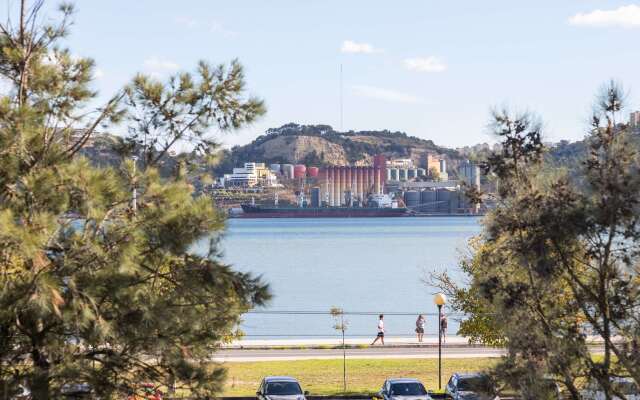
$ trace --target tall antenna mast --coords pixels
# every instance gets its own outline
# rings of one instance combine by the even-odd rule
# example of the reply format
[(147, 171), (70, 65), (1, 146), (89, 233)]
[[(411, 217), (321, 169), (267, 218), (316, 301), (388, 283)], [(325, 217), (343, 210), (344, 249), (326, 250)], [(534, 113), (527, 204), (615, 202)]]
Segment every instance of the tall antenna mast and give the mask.
[(343, 67), (341, 63), (340, 66), (340, 78), (339, 76), (340, 84), (340, 131), (343, 131), (343, 80)]

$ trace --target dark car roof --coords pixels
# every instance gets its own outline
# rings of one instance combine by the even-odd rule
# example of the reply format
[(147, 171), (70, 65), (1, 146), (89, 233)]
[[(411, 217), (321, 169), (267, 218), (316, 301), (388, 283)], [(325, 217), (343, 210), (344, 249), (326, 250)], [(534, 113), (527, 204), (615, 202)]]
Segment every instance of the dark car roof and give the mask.
[(488, 377), (488, 375), (483, 373), (455, 373), (456, 376), (463, 379), (468, 378), (487, 377)]
[(418, 379), (410, 378), (390, 378), (392, 379), (387, 379), (387, 382), (392, 383), (421, 383)]
[(282, 381), (295, 382), (299, 382), (295, 378), (287, 376), (267, 376), (269, 377), (265, 377), (264, 380), (266, 382)]

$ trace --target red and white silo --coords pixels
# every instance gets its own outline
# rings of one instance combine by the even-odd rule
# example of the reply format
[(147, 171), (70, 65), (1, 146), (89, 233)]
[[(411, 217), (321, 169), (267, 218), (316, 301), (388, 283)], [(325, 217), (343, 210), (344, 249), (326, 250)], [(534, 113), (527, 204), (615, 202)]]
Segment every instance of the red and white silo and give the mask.
[(294, 166), (294, 178), (304, 178), (306, 175), (306, 166), (301, 164), (298, 164)]
[(340, 176), (339, 167), (335, 166), (334, 169), (334, 205), (339, 207), (340, 203), (339, 199), (340, 197)]
[(313, 166), (307, 168), (307, 176), (312, 177), (318, 177), (319, 173), (319, 168), (317, 167), (313, 167)]

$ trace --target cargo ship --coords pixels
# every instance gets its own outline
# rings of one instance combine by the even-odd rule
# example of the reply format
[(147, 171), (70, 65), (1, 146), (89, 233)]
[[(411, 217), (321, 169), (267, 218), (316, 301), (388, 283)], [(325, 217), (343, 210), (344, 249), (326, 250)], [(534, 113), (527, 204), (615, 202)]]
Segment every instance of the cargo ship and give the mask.
[(273, 206), (256, 205), (253, 201), (251, 204), (242, 204), (242, 213), (235, 216), (246, 218), (346, 218), (369, 217), (399, 217), (407, 215), (407, 209), (403, 207), (398, 207), (397, 202), (391, 200), (389, 196), (384, 194), (370, 195), (366, 207), (361, 205), (355, 205), (351, 200), (347, 206), (318, 206), (320, 202), (317, 193), (310, 207), (304, 199), (304, 195), (300, 192), (297, 206), (278, 206), (277, 195)]
[(237, 217), (248, 218), (345, 218), (368, 217), (400, 217), (406, 215), (408, 209), (400, 207), (396, 208), (384, 207), (322, 207), (270, 207), (248, 204), (241, 205), (243, 212)]

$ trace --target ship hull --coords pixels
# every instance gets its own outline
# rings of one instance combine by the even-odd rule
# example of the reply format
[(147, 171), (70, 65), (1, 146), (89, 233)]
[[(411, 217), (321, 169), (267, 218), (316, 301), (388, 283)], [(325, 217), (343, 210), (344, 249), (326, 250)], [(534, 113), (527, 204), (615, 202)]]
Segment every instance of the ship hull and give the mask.
[(406, 215), (406, 208), (361, 208), (337, 207), (315, 208), (284, 208), (266, 207), (247, 205), (242, 205), (243, 213), (238, 216), (244, 218), (347, 218), (370, 217), (400, 217)]

